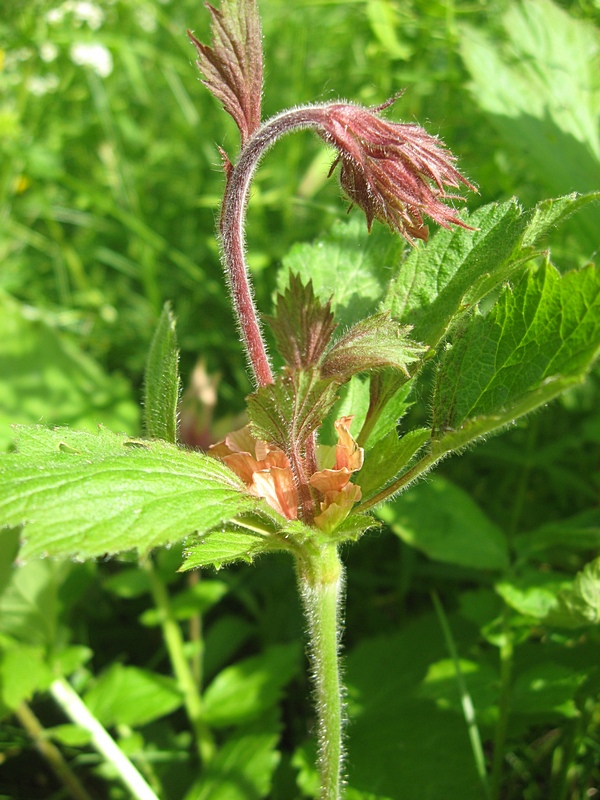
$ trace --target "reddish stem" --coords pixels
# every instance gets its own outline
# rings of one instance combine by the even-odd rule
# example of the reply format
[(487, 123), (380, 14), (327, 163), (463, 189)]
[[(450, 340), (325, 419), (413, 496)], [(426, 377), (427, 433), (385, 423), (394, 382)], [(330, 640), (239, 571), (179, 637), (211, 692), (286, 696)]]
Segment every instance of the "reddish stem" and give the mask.
[(259, 387), (273, 382), (272, 370), (254, 301), (245, 255), (245, 220), (251, 182), (255, 171), (264, 153), (282, 136), (295, 130), (322, 127), (327, 105), (301, 107), (285, 111), (269, 120), (249, 139), (242, 151), (239, 160), (229, 174), (222, 207), (221, 222), (221, 236), (223, 252), (223, 259), (238, 322), (256, 385)]

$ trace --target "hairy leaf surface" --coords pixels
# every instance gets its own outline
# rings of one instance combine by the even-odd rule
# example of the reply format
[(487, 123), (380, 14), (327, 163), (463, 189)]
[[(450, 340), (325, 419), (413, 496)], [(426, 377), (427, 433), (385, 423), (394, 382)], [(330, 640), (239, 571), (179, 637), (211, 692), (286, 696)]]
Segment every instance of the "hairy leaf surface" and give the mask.
[(514, 199), (501, 204), (493, 203), (483, 207), (470, 216), (463, 214), (463, 219), (476, 230), (457, 228), (439, 231), (427, 246), (413, 250), (391, 284), (384, 305), (400, 321), (414, 325), (413, 339), (433, 347), (445, 335), (454, 318), (473, 306), (489, 293), (504, 282), (532, 256), (532, 249), (547, 231), (584, 205), (596, 199), (596, 194), (582, 196), (573, 194), (568, 196), (542, 202), (532, 210), (524, 211)]
[(203, 74), (205, 84), (236, 122), (241, 133), (243, 145), (260, 125), (263, 66), (260, 21), (256, 0), (225, 0), (219, 10), (207, 4), (212, 17), (211, 31), (213, 47), (202, 44), (189, 32), (190, 38), (198, 53), (198, 67)]
[(206, 455), (181, 449), (166, 443), (130, 439), (101, 428), (97, 435), (38, 427), (21, 429), (19, 452), (0, 459), (0, 526), (24, 525), (22, 558), (44, 555), (89, 558), (136, 549), (142, 553), (153, 547), (179, 541), (194, 532), (205, 532), (240, 513), (254, 508), (258, 501), (245, 493), (241, 483), (230, 469)]
[(275, 336), (279, 351), (289, 366), (296, 369), (306, 369), (318, 364), (329, 343), (336, 326), (333, 320), (330, 301), (322, 302), (316, 297), (310, 279), (305, 285), (299, 276), (290, 271), (289, 276), (289, 286), (276, 298), (276, 313), (274, 317), (267, 317), (266, 320)]
[(457, 336), (440, 364), (434, 392), (433, 412), (435, 451), (442, 452), (460, 447), (476, 437), (498, 428), (548, 401), (569, 387), (582, 381), (600, 350), (600, 272), (594, 265), (561, 276), (552, 265), (546, 264), (538, 270), (528, 272), (513, 291), (507, 286), (496, 305), (487, 316), (473, 316)]
[(343, 383), (358, 372), (391, 367), (404, 373), (408, 377), (408, 365), (418, 360), (427, 349), (419, 345), (409, 336), (410, 328), (402, 325), (390, 318), (389, 313), (381, 313), (366, 318), (355, 325), (335, 343), (324, 359), (320, 373), (325, 377), (334, 377)]
[(283, 291), (288, 284), (289, 271), (298, 274), (305, 282), (310, 278), (316, 295), (324, 304), (331, 299), (335, 321), (343, 326), (352, 325), (376, 310), (379, 302), (383, 297), (392, 270), (396, 269), (400, 262), (404, 246), (400, 238), (382, 226), (376, 225), (369, 236), (363, 216), (353, 215), (349, 220), (336, 223), (328, 234), (311, 244), (296, 244), (283, 261), (283, 267), (278, 274), (278, 290)]
[(274, 445), (287, 452), (291, 443), (304, 443), (308, 437), (319, 425), (332, 407), (335, 401), (336, 384), (330, 379), (321, 379), (316, 370), (282, 374), (275, 383), (262, 387), (248, 398), (248, 408), (254, 435)]
[(177, 442), (177, 419), (180, 384), (178, 367), (179, 355), (176, 338), (175, 319), (168, 303), (164, 307), (152, 341), (145, 369), (144, 404), (144, 423), (147, 436), (154, 439), (160, 439), (172, 443)]

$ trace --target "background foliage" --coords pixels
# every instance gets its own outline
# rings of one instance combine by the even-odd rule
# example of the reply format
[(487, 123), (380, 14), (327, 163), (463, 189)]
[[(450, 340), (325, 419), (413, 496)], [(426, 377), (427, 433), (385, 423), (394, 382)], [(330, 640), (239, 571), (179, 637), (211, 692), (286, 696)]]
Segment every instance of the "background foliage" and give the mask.
[[(95, 430), (97, 423), (137, 436), (142, 372), (150, 339), (165, 299), (176, 312), (185, 384), (200, 356), (208, 373), (221, 375), (211, 435), (233, 426), (250, 387), (222, 281), (214, 229), (222, 183), (217, 146), (236, 152), (236, 130), (199, 82), (185, 30), (206, 39), (209, 18), (196, 0), (85, 3), (21, 0), (2, 10), (0, 87), (0, 445), (10, 447), (12, 423), (42, 422)], [(447, 643), (432, 606), (431, 591), (441, 599), (486, 746), (504, 724), (507, 748), (502, 798), (584, 798), (600, 784), (598, 627), (568, 627), (568, 591), (576, 574), (597, 555), (600, 536), (600, 383), (597, 370), (584, 385), (502, 435), (443, 465), (440, 475), (385, 508), (387, 531), (367, 536), (348, 551), (347, 680), (351, 735), (348, 768), (351, 797), (400, 800), (477, 797), (480, 790)], [(315, 791), (301, 625), (289, 562), (280, 555), (190, 581), (174, 574), (181, 555), (170, 549), (159, 554), (160, 572), (170, 584), (178, 617), (190, 634), (192, 658), (202, 660), (206, 719), (222, 746), (212, 774), (197, 786), (181, 702), (170, 678), (145, 572), (125, 562), (71, 563), (32, 561), (15, 571), (16, 538), (4, 533), (0, 543), (1, 705), (4, 711), (0, 795), (20, 800), (64, 796), (10, 713), (32, 697), (35, 711), (98, 797), (126, 796), (77, 731), (65, 721), (43, 692), (56, 672), (71, 676), (87, 703), (166, 798), (301, 798)], [(261, 0), (266, 59), (265, 111), (339, 96), (373, 106), (406, 87), (390, 116), (419, 121), (444, 138), (482, 194), (469, 207), (517, 195), (526, 207), (548, 196), (600, 188), (600, 8), (593, 0), (557, 5), (547, 0), (516, 2), (287, 2)], [(325, 179), (332, 154), (306, 133), (280, 143), (258, 173), (249, 214), (249, 254), (260, 308), (269, 313), (280, 264), (292, 265), (310, 252), (303, 244), (320, 236), (324, 249), (357, 232), (362, 222), (353, 215), (346, 226), (336, 183)], [(596, 204), (573, 217), (547, 240), (556, 266), (563, 271), (598, 257), (600, 210)], [(399, 247), (386, 231), (374, 230), (375, 247)], [(410, 423), (425, 422), (430, 411), (415, 399)]]

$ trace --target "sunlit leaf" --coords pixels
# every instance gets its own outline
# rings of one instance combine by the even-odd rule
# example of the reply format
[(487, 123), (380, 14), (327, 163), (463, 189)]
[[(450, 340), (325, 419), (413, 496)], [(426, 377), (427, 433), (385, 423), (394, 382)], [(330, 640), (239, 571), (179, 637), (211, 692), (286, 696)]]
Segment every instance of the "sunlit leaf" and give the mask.
[(433, 397), (434, 446), (437, 453), (456, 448), (475, 438), (502, 426), (552, 399), (569, 387), (581, 383), (600, 350), (600, 271), (593, 266), (561, 275), (548, 263), (536, 270), (528, 271), (514, 290), (507, 287), (488, 316), (475, 315), (456, 335), (439, 368)]
[(383, 298), (391, 269), (395, 269), (400, 262), (404, 246), (399, 236), (393, 235), (382, 226), (376, 226), (369, 235), (363, 216), (352, 215), (349, 220), (336, 222), (328, 234), (320, 238), (312, 244), (295, 244), (284, 258), (283, 266), (278, 275), (278, 289), (282, 292), (289, 283), (288, 274), (293, 271), (305, 281), (311, 280), (316, 296), (324, 303), (331, 301), (335, 321), (345, 327), (355, 323), (377, 310), (378, 303)]
[(66, 429), (49, 430), (39, 427), (22, 430), (23, 451), (5, 456), (0, 462), (0, 525), (24, 525), (22, 558), (45, 555), (89, 558), (136, 549), (142, 553), (153, 547), (179, 541), (194, 532), (205, 532), (243, 511), (252, 510), (257, 501), (248, 495), (233, 472), (217, 461), (201, 453), (188, 451), (166, 443), (129, 439), (101, 428), (97, 435), (73, 432)]
[(165, 304), (152, 341), (146, 365), (144, 380), (144, 414), (145, 432), (149, 438), (160, 439), (172, 443), (177, 442), (177, 412), (180, 389), (180, 384), (178, 368), (179, 354), (176, 341), (175, 320), (169, 305)]

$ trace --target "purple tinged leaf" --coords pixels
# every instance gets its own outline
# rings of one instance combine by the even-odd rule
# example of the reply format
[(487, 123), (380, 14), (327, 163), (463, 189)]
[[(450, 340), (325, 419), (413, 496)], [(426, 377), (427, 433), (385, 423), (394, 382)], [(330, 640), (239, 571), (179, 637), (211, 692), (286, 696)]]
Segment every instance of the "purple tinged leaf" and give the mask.
[(189, 36), (198, 53), (197, 65), (204, 77), (203, 82), (217, 99), (221, 101), (225, 109), (234, 119), (240, 130), (243, 146), (256, 130), (260, 127), (263, 71), (263, 63), (260, 20), (256, 0), (222, 0), (221, 8), (217, 9), (206, 3), (212, 17), (211, 31), (213, 47), (203, 44), (188, 31)]
[(287, 370), (276, 379), (275, 383), (264, 386), (248, 397), (248, 408), (253, 434), (256, 438), (266, 441), (287, 453), (293, 444), (303, 448), (309, 436), (316, 430), (333, 406), (336, 399), (337, 382), (332, 379), (321, 379), (317, 369), (303, 371), (295, 371)]
[(316, 297), (310, 279), (305, 286), (299, 275), (290, 272), (288, 289), (277, 296), (275, 317), (265, 317), (275, 336), (279, 351), (289, 366), (294, 369), (307, 369), (319, 363), (329, 343), (336, 326), (331, 309), (331, 301), (323, 304)]
[(340, 339), (333, 346), (325, 358), (321, 368), (321, 375), (325, 378), (334, 378), (341, 382), (348, 381), (355, 373), (387, 367), (393, 367), (408, 376), (408, 365), (416, 361), (426, 352), (427, 348), (409, 339), (410, 326), (404, 326), (390, 317), (389, 313), (380, 313), (367, 318), (356, 324)]

